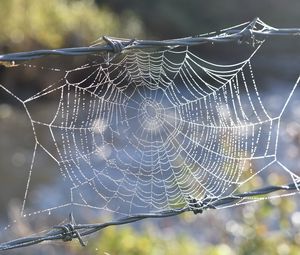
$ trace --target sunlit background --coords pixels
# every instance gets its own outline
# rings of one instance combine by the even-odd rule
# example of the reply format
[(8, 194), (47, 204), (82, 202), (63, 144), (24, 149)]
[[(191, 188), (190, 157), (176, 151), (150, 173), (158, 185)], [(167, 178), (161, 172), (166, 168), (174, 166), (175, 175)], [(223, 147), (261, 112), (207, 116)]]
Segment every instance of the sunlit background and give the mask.
[[(103, 35), (128, 38), (149, 39), (167, 39), (200, 34), (221, 29), (260, 17), (266, 23), (275, 27), (300, 27), (299, 11), (300, 1), (296, 0), (286, 1), (277, 0), (249, 1), (232, 0), (228, 1), (176, 0), (156, 0), (148, 1), (130, 0), (124, 1), (110, 0), (104, 1), (98, 0), (53, 0), (49, 1), (33, 0), (1, 0), (0, 5), (0, 54), (48, 48), (74, 47), (90, 45)], [(106, 229), (88, 239), (89, 243), (86, 248), (82, 248), (75, 239), (72, 243), (55, 242), (13, 251), (9, 254), (137, 254), (205, 254), (209, 255), (244, 254), (300, 254), (300, 219), (299, 196), (289, 198), (269, 200), (232, 209), (209, 211), (197, 216), (187, 213), (178, 217), (159, 220), (146, 220), (140, 223)], [(23, 170), (31, 163), (33, 147), (32, 129), (21, 105), (7, 94), (0, 90), (0, 217), (1, 224), (18, 217), (21, 199), (24, 195), (24, 181), (28, 172)], [(287, 96), (299, 73), (300, 65), (299, 39), (283, 38), (265, 43), (262, 55), (257, 57), (255, 63), (258, 71), (259, 87), (272, 112)], [(300, 92), (296, 92), (296, 99), (290, 103), (284, 125), (286, 137), (286, 142), (281, 152), (292, 167), (300, 167), (299, 159), (300, 151), (300, 103), (298, 99)], [(5, 67), (0, 67), (0, 78), (10, 90), (24, 98), (28, 95), (42, 89), (50, 77), (38, 69), (18, 76), (12, 74)], [(48, 193), (53, 200), (60, 199), (60, 190), (51, 190), (51, 185), (58, 185), (54, 172), (49, 170), (54, 166), (46, 155), (38, 160), (37, 167), (42, 170), (34, 176), (33, 183), (42, 192), (34, 194), (36, 201), (42, 201), (41, 196)], [(39, 117), (47, 115), (54, 107), (51, 98), (31, 110)], [(53, 59), (53, 66), (64, 68), (81, 64), (80, 60), (72, 58)], [(15, 227), (13, 231), (17, 236), (26, 236), (34, 231), (32, 225), (20, 224)], [(206, 46), (204, 55), (223, 55), (229, 58), (233, 57), (234, 53), (223, 50), (215, 52)], [(249, 189), (259, 188), (262, 181), (258, 176), (249, 184)], [(105, 126), (101, 123), (95, 123), (100, 132)], [(281, 178), (275, 174), (269, 178)], [(107, 150), (100, 156), (105, 157)], [(105, 221), (99, 217), (98, 222)]]

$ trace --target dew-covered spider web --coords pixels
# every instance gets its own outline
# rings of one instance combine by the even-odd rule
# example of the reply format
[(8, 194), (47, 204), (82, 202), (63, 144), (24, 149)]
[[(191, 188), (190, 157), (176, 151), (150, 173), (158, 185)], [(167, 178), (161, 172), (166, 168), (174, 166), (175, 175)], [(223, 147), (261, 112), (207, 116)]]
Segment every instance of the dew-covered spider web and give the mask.
[[(67, 212), (81, 212), (81, 217), (95, 218), (101, 212), (111, 212), (115, 217), (183, 208), (189, 206), (190, 197), (200, 200), (208, 197), (220, 199), (241, 192), (250, 191), (249, 183), (257, 176), (262, 176), (266, 183), (261, 183), (261, 187), (268, 184), (268, 175), (276, 168), (284, 177), (285, 183), (299, 182), (299, 170), (289, 168), (277, 157), (280, 144), (281, 119), (300, 81), (296, 77), (278, 112), (274, 114), (269, 111), (256, 78), (255, 67), (251, 64), (264, 46), (264, 41), (256, 41), (252, 44), (233, 44), (233, 53), (236, 48), (248, 49), (232, 62), (219, 58), (206, 58), (208, 53), (196, 47), (180, 46), (176, 47), (127, 50), (119, 54), (107, 54), (94, 55), (85, 64), (66, 70), (62, 68), (48, 68), (28, 62), (8, 68), (10, 73), (19, 70), (53, 73), (50, 80), (44, 79), (43, 89), (29, 96), (19, 96), (2, 82), (0, 86), (0, 91), (13, 97), (22, 105), (30, 121), (34, 143), (32, 162), (26, 171), (26, 183), (24, 183), (24, 196), (20, 207), (21, 218), (37, 217), (37, 215), (63, 214), (62, 219), (67, 217)], [(61, 188), (49, 189), (41, 198), (32, 191), (32, 180), (43, 170), (38, 161), (41, 153), (52, 162), (53, 167), (46, 171), (52, 171), (56, 181)], [(46, 115), (31, 110), (49, 99), (53, 101)], [(241, 199), (236, 205), (269, 198), (273, 195)], [(260, 21), (256, 26), (263, 31), (267, 26)], [(294, 192), (278, 193), (273, 196), (291, 195), (298, 193)], [(249, 24), (243, 24), (235, 28), (243, 29)], [(35, 199), (48, 202), (36, 204)], [(51, 200), (51, 193), (56, 194)]]

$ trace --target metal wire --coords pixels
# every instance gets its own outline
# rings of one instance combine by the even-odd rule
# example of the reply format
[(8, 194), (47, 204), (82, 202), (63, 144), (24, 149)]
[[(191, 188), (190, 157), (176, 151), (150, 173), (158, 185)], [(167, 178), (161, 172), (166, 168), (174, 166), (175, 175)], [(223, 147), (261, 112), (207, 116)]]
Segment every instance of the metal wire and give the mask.
[[(175, 216), (187, 212), (192, 212), (196, 214), (202, 213), (206, 210), (219, 208), (237, 204), (247, 198), (257, 199), (258, 196), (266, 195), (270, 193), (281, 191), (300, 191), (300, 183), (292, 183), (284, 186), (270, 186), (243, 193), (235, 194), (221, 198), (215, 197), (206, 197), (200, 201), (193, 198), (189, 198), (189, 204), (185, 207), (178, 209), (143, 214), (139, 214), (122, 218), (112, 221), (99, 224), (77, 224), (74, 219), (72, 214), (70, 214), (69, 223), (55, 226), (47, 232), (43, 234), (20, 238), (0, 244), (0, 251), (2, 251), (29, 246), (37, 244), (46, 241), (60, 240), (65, 241), (70, 241), (73, 239), (78, 239), (82, 246), (86, 245), (82, 238), (83, 237), (99, 231), (109, 226), (126, 224), (150, 218), (159, 218)], [(300, 36), (300, 28), (278, 29), (268, 27), (263, 30), (259, 30), (255, 29), (255, 25), (258, 19), (256, 18), (245, 28), (241, 30), (235, 29), (227, 30), (220, 35), (206, 36), (197, 36), (178, 39), (158, 41), (152, 40), (140, 40), (113, 38), (104, 36), (103, 40), (105, 44), (87, 47), (67, 48), (48, 50), (39, 50), (27, 52), (23, 52), (0, 55), (0, 63), (31, 60), (51, 55), (76, 56), (100, 53), (105, 52), (121, 53), (125, 50), (129, 50), (145, 48), (162, 47), (188, 46), (209, 43), (240, 42), (255, 42), (255, 40), (263, 40), (272, 36)]]
[(300, 183), (293, 183), (283, 186), (270, 186), (248, 192), (233, 195), (221, 198), (213, 197), (207, 197), (200, 201), (191, 198), (189, 205), (180, 209), (169, 210), (165, 211), (135, 215), (122, 218), (112, 221), (99, 224), (76, 224), (72, 214), (70, 214), (69, 223), (55, 226), (45, 234), (26, 237), (7, 242), (0, 244), (0, 251), (8, 250), (18, 248), (34, 245), (46, 241), (60, 240), (65, 241), (71, 241), (77, 238), (82, 246), (86, 245), (82, 238), (83, 237), (99, 231), (110, 226), (127, 224), (145, 219), (154, 218), (161, 218), (175, 216), (189, 211), (195, 214), (202, 213), (206, 210), (215, 209), (235, 204), (247, 198), (251, 198), (255, 199), (257, 196), (266, 195), (270, 193), (281, 191), (299, 191), (300, 187)]
[(97, 44), (87, 47), (82, 47), (38, 50), (26, 52), (11, 53), (0, 55), (0, 63), (2, 62), (23, 61), (30, 60), (52, 55), (73, 56), (79, 56), (100, 53), (106, 52), (119, 53), (125, 50), (159, 47), (164, 47), (189, 46), (211, 43), (240, 42), (246, 42), (265, 39), (269, 37), (278, 36), (300, 36), (300, 28), (286, 28), (280, 29), (269, 27), (269, 26), (262, 31), (255, 28), (258, 18), (256, 18), (245, 28), (240, 30), (236, 29), (227, 30), (221, 33), (210, 36), (197, 36), (175, 39), (159, 41), (155, 40), (145, 40), (125, 39), (103, 36), (103, 40), (106, 44)]

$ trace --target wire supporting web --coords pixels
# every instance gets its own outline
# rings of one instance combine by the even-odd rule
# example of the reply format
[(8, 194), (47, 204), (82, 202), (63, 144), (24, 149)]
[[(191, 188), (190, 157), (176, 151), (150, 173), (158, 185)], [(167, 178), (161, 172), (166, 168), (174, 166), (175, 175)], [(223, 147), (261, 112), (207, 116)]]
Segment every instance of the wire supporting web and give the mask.
[[(249, 182), (257, 175), (264, 175), (267, 170), (276, 164), (297, 188), (300, 177), (277, 158), (281, 118), (299, 82), (299, 78), (295, 83), (280, 112), (275, 116), (269, 113), (261, 97), (252, 65), (252, 60), (263, 45), (263, 41), (256, 41), (251, 53), (240, 62), (225, 64), (206, 60), (189, 46), (129, 50), (106, 59), (99, 56), (99, 60), (93, 61), (71, 70), (64, 71), (57, 69), (52, 71), (62, 74), (60, 80), (25, 100), (19, 98), (1, 84), (1, 88), (16, 98), (25, 108), (31, 123), (35, 141), (35, 147), (22, 208), (23, 217), (56, 210), (66, 207), (73, 211), (79, 209), (103, 210), (127, 216), (189, 207), (192, 199), (199, 201), (210, 198), (215, 202), (245, 190)], [(60, 204), (32, 212), (27, 212), (31, 181), (35, 173), (34, 168), (38, 150), (46, 153), (56, 165), (59, 170), (58, 175), (67, 188), (66, 199)], [(30, 106), (53, 94), (58, 98), (54, 112), (45, 121), (31, 115)], [(239, 200), (236, 205), (262, 198), (246, 197)], [(49, 139), (45, 142), (39, 133), (41, 129), (47, 130)], [(258, 23), (262, 31), (271, 27)], [(34, 67), (27, 64), (21, 66), (29, 69)], [(242, 29), (249, 24), (244, 24), (238, 28)]]

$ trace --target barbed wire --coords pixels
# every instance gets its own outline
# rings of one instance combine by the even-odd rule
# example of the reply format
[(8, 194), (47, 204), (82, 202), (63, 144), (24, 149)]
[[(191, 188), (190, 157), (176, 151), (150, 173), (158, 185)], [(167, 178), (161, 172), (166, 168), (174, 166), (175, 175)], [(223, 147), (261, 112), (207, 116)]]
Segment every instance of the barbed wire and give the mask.
[(261, 196), (280, 191), (300, 191), (300, 182), (297, 182), (281, 186), (270, 186), (242, 193), (232, 195), (221, 198), (215, 197), (206, 197), (201, 200), (189, 197), (189, 202), (187, 206), (182, 208), (151, 213), (139, 214), (122, 218), (116, 220), (98, 224), (78, 224), (75, 222), (72, 212), (69, 216), (69, 223), (55, 226), (45, 234), (21, 238), (0, 244), (0, 251), (2, 251), (34, 245), (46, 241), (62, 240), (63, 241), (71, 241), (77, 238), (82, 246), (86, 246), (83, 237), (99, 231), (110, 226), (121, 225), (152, 218), (160, 218), (176, 216), (186, 212), (192, 212), (195, 214), (202, 214), (205, 210), (216, 209), (232, 205), (237, 204), (247, 198), (257, 199), (257, 196)]
[[(95, 224), (77, 224), (71, 212), (68, 223), (54, 226), (47, 232), (17, 239), (5, 242), (0, 244), (0, 251), (2, 251), (34, 245), (47, 241), (61, 240), (66, 242), (77, 238), (82, 246), (86, 246), (83, 237), (99, 231), (110, 226), (127, 224), (145, 219), (169, 217), (179, 215), (186, 212), (191, 212), (198, 214), (210, 209), (217, 209), (233, 205), (242, 202), (246, 199), (252, 199), (257, 200), (257, 197), (280, 191), (300, 191), (300, 182), (295, 182), (287, 185), (279, 186), (269, 186), (247, 192), (235, 194), (224, 197), (206, 197), (201, 200), (197, 200), (196, 198), (188, 197), (188, 203), (184, 208), (142, 214), (138, 214), (103, 223)], [(243, 29), (231, 29), (220, 32), (222, 33), (208, 36), (196, 36), (177, 39), (159, 41), (153, 40), (145, 40), (125, 39), (109, 37), (104, 36), (102, 39), (106, 44), (97, 44), (87, 47), (66, 48), (47, 50), (38, 50), (27, 52), (12, 53), (0, 55), (0, 63), (30, 60), (52, 55), (75, 56), (94, 54), (104, 52), (121, 53), (125, 50), (131, 50), (144, 48), (163, 47), (189, 46), (209, 43), (242, 42), (255, 43), (256, 40), (263, 40), (272, 36), (300, 36), (300, 28), (277, 29), (267, 26), (262, 30), (255, 29), (255, 26), (259, 19), (257, 17)]]
[(39, 50), (24, 52), (12, 53), (0, 55), (0, 62), (23, 61), (35, 59), (47, 56), (52, 56), (56, 55), (65, 56), (79, 56), (107, 52), (116, 53), (120, 53), (126, 50), (130, 50), (146, 48), (161, 47), (189, 46), (211, 43), (240, 42), (255, 42), (255, 40), (263, 40), (269, 37), (276, 36), (300, 36), (300, 28), (285, 28), (279, 29), (271, 27), (267, 25), (263, 30), (256, 29), (255, 25), (261, 20), (259, 18), (255, 18), (248, 26), (242, 29), (229, 29), (213, 35), (205, 36), (194, 36), (183, 38), (159, 41), (157, 40), (147, 40), (127, 39), (110, 37), (104, 36), (102, 37), (104, 44), (99, 44), (97, 43), (91, 46), (85, 47), (81, 47)]

